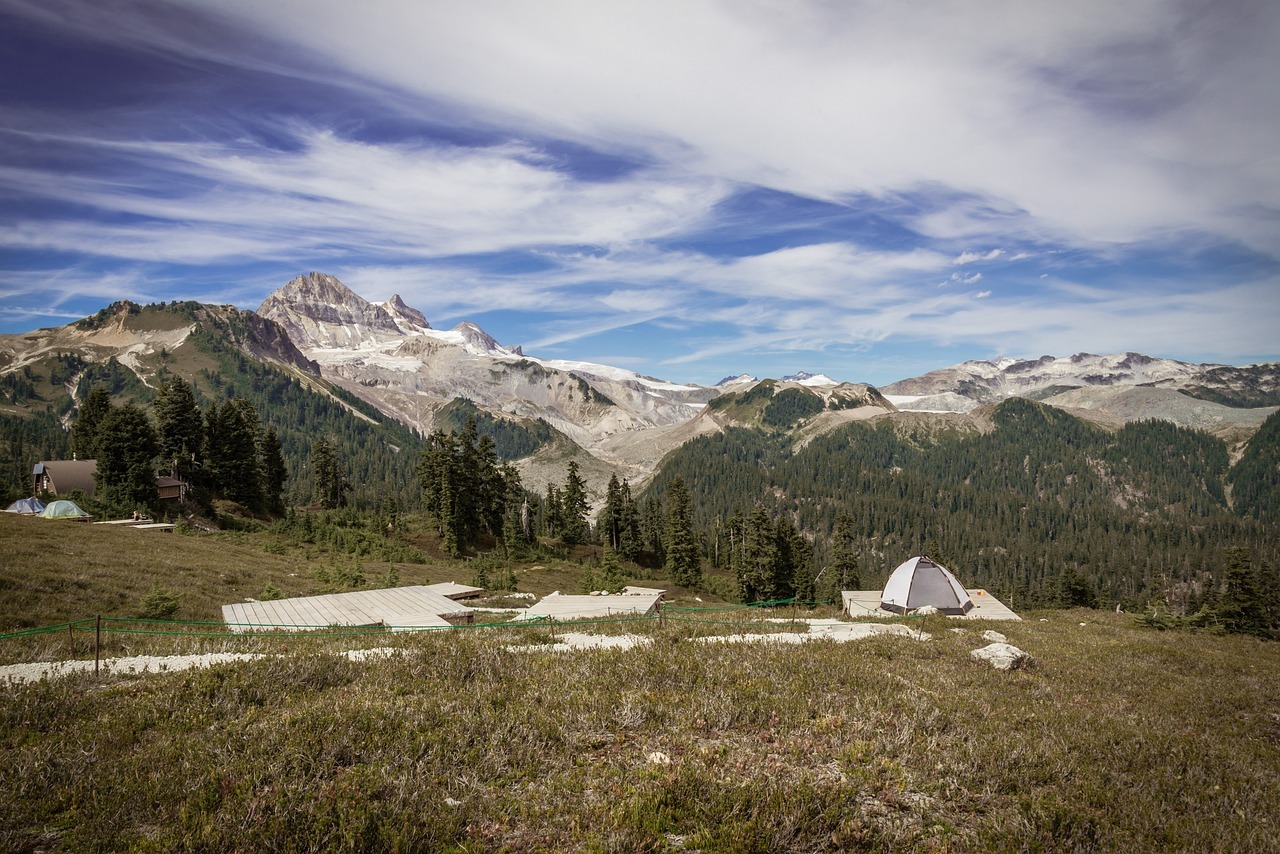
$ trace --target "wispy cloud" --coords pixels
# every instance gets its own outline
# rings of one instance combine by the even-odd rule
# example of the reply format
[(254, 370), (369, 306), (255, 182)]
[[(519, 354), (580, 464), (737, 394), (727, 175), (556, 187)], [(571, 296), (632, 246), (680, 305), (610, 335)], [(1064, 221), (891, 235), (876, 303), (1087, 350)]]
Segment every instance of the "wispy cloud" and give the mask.
[[(639, 330), (633, 363), (699, 365), (741, 358), (739, 369), (768, 374), (777, 354), (847, 377), (833, 362), (892, 344), (1064, 351), (1139, 349), (1170, 355), (1223, 351), (1274, 356), (1280, 252), (1279, 87), (1274, 86), (1280, 5), (1242, 2), (1213, 6), (1176, 0), (1063, 5), (690, 0), (685, 4), (487, 1), (469, 4), (312, 1), (301, 15), (295, 4), (205, 0), (163, 6), (131, 0), (89, 6), (69, 0), (7, 0), (17, 48), (48, 42), (0, 101), (0, 244), (11, 272), (0, 274), (7, 329), (28, 316), (55, 317), (88, 299), (201, 297), (253, 305), (291, 274), (314, 268), (337, 274), (370, 299), (399, 293), (438, 324), (520, 313), (507, 337), (563, 349), (580, 344), (617, 354), (611, 337)], [(121, 62), (78, 66), (76, 48), (89, 43)]]

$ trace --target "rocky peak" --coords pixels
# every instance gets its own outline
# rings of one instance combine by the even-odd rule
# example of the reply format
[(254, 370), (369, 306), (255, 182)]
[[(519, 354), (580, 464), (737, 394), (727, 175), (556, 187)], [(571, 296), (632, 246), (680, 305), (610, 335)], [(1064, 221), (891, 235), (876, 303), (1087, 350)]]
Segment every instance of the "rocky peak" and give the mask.
[(522, 350), (518, 347), (514, 349), (504, 347), (499, 342), (478, 326), (470, 322), (462, 321), (450, 331), (460, 336), (465, 346), (472, 351), (490, 355), (522, 355)]
[(312, 272), (295, 278), (267, 297), (258, 309), (258, 314), (275, 321), (303, 348), (348, 347), (402, 336), (403, 332), (386, 308), (370, 303), (334, 277), (323, 273)]
[(402, 330), (407, 333), (431, 328), (424, 314), (420, 311), (407, 305), (397, 293), (392, 298), (381, 305), (395, 321)]

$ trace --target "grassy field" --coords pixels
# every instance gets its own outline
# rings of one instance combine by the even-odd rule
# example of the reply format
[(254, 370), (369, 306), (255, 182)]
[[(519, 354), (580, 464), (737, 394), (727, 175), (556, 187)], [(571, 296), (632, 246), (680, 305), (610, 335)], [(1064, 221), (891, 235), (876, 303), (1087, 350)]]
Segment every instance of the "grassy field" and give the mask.
[[(609, 624), (596, 630), (644, 634), (652, 642), (629, 650), (546, 652), (519, 648), (551, 637), (545, 628), (460, 630), (439, 634), (236, 641), (178, 636), (129, 642), (202, 651), (238, 642), (267, 658), (204, 670), (134, 677), (85, 675), (0, 690), (0, 850), (704, 850), (1276, 850), (1280, 794), (1280, 645), (1247, 638), (1149, 631), (1125, 615), (1085, 611), (1032, 613), (1024, 623), (992, 625), (1037, 659), (1031, 669), (1002, 674), (970, 658), (984, 625), (929, 618), (929, 640), (884, 636), (845, 644), (817, 641), (799, 645), (696, 643), (695, 635), (736, 631), (744, 613), (707, 611), (660, 623)], [(151, 560), (172, 560), (193, 576), (215, 574), (204, 597), (217, 602), (226, 564), (244, 561), (243, 584), (289, 579), (299, 564), (228, 541), (126, 532), (89, 532), (97, 556), (74, 605), (97, 613), (98, 577), (121, 578), (146, 566), (117, 546), (144, 537)], [(341, 653), (351, 647), (393, 647), (390, 657), (353, 662)], [(54, 599), (65, 589), (45, 575), (38, 561), (27, 572)], [(17, 545), (5, 524), (6, 552)], [(145, 580), (121, 601), (145, 593)]]

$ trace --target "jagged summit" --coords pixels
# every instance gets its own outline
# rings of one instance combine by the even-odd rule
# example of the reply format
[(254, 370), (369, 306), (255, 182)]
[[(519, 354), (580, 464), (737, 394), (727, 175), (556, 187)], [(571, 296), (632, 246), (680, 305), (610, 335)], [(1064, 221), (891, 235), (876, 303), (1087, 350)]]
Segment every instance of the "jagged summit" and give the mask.
[(258, 308), (257, 313), (280, 324), (301, 349), (359, 346), (402, 335), (402, 331), (386, 308), (369, 302), (334, 277), (323, 273), (312, 272), (295, 278), (268, 296)]
[(727, 376), (716, 383), (714, 387), (719, 388), (733, 385), (749, 383), (755, 383), (759, 381), (756, 377), (745, 373), (734, 376)]
[(382, 308), (388, 312), (402, 331), (408, 333), (430, 329), (430, 325), (422, 312), (407, 305), (397, 293), (391, 299), (381, 304)]

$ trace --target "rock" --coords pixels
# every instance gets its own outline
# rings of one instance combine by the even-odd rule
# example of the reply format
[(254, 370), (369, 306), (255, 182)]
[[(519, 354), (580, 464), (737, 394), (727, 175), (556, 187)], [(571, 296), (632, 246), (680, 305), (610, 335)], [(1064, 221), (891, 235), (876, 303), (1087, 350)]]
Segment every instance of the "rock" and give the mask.
[(915, 616), (929, 616), (936, 615), (940, 613), (939, 609), (933, 606), (926, 605), (917, 609), (913, 612)]
[(668, 766), (671, 764), (671, 758), (665, 753), (658, 751), (653, 751), (647, 755), (647, 761), (653, 764)]
[(967, 634), (968, 629), (958, 628), (951, 628), (950, 631), (956, 634)]
[(1007, 637), (1001, 633), (993, 630), (987, 630), (981, 633), (981, 638), (992, 643), (1007, 643)]
[(1027, 653), (1008, 643), (993, 643), (985, 647), (972, 651), (971, 656), (978, 660), (987, 662), (998, 670), (1007, 671), (1027, 667), (1034, 663), (1034, 659)]

